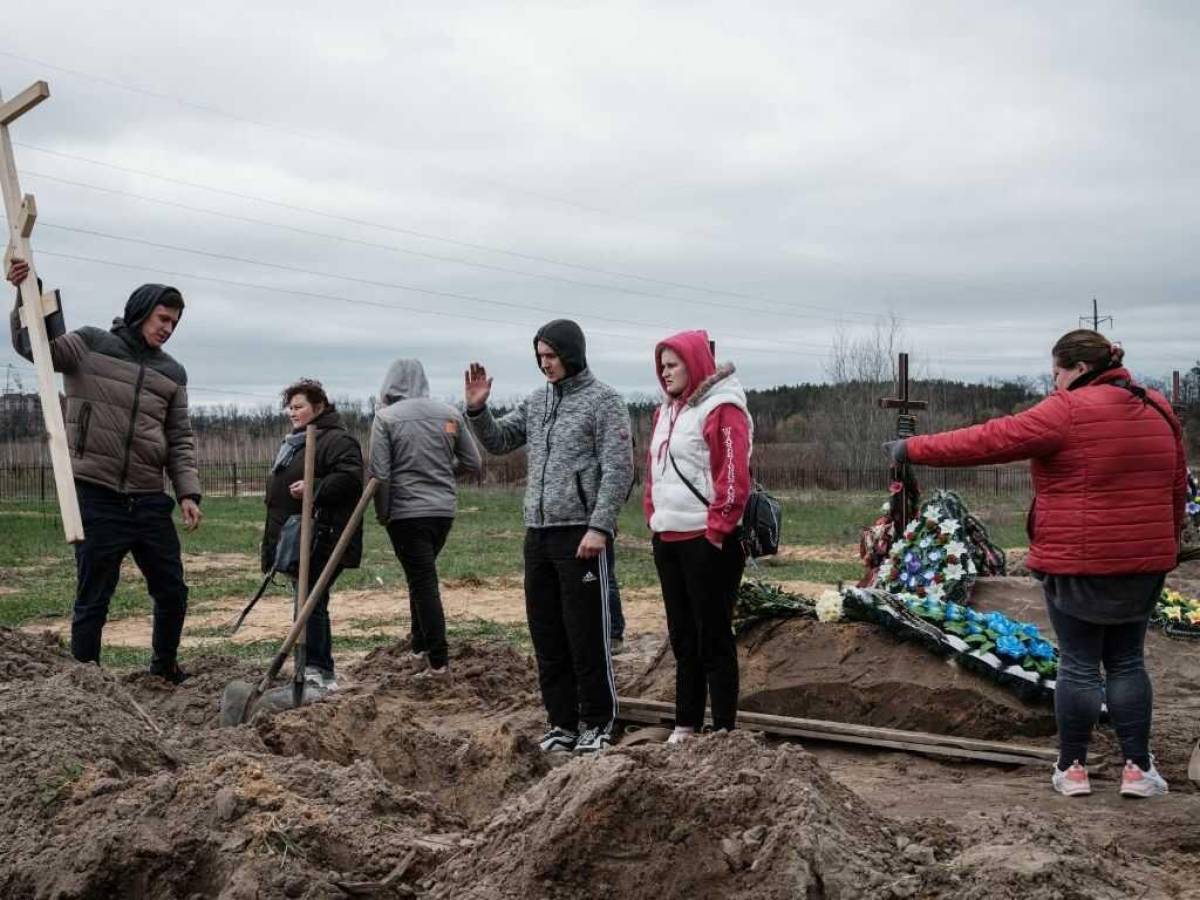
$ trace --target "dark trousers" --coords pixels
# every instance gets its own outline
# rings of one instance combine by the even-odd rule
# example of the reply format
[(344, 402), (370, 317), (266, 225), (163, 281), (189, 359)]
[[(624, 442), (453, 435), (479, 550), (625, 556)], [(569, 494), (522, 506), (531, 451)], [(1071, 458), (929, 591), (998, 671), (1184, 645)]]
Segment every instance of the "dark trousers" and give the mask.
[(74, 658), (84, 662), (100, 662), (101, 637), (112, 596), (118, 584), (122, 561), (130, 552), (146, 580), (148, 592), (153, 601), (152, 671), (167, 671), (174, 665), (187, 608), (188, 589), (184, 581), (179, 540), (172, 518), (174, 500), (164, 493), (123, 494), (84, 482), (76, 482), (86, 540), (76, 545), (77, 586), (72, 623), (71, 648)]
[(524, 546), (526, 612), (537, 663), (542, 698), (550, 724), (574, 730), (579, 722), (589, 727), (611, 727), (617, 714), (617, 697), (610, 654), (607, 556), (604, 552), (591, 559), (577, 559), (575, 553), (587, 529), (582, 527), (527, 529)]
[(610, 637), (618, 640), (623, 639), (625, 624), (622, 608), (619, 588), (615, 571), (615, 541), (609, 541), (605, 554), (608, 577), (608, 602), (610, 622)]
[(1090, 734), (1099, 717), (1102, 702), (1106, 702), (1124, 757), (1145, 769), (1149, 768), (1149, 738), (1151, 726), (1153, 694), (1150, 679), (1144, 664), (1144, 643), (1149, 618), (1118, 624), (1094, 624), (1072, 616), (1047, 603), (1048, 613), (1058, 639), (1060, 655), (1055, 694), (1055, 711), (1059, 737), (1059, 768), (1064, 770), (1075, 761), (1086, 764)]
[(740, 542), (736, 536), (730, 536), (719, 551), (703, 537), (680, 541), (663, 541), (656, 534), (653, 540), (654, 559), (661, 585), (671, 645), (676, 661), (676, 725), (700, 728), (704, 723), (706, 692), (710, 697), (714, 729), (731, 729), (735, 726), (739, 687), (737, 649), (732, 630), (732, 613), (745, 562)]
[[(328, 610), (330, 601), (330, 591), (343, 570), (338, 566), (305, 625), (305, 665), (320, 669), (332, 676), (336, 672), (332, 652), (332, 635), (331, 622)], [(316, 584), (327, 561), (326, 557), (314, 553), (310, 566), (309, 579), (309, 591)]]
[(453, 523), (453, 517), (419, 517), (395, 520), (388, 523), (387, 529), (394, 551), (402, 566), (408, 585), (412, 639), (411, 650), (416, 653), (427, 652), (430, 666), (441, 669), (449, 662), (444, 613), (440, 595), (436, 560), (446, 541)]

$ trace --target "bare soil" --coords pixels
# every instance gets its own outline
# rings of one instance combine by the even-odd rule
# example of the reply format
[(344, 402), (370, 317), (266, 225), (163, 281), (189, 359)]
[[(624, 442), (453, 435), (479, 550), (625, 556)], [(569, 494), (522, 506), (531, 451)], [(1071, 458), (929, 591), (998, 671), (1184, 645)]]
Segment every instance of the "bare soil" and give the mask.
[[(1156, 685), (1155, 750), (1173, 793), (1145, 803), (1117, 797), (1118, 762), (1106, 732), (1099, 739), (1095, 796), (1070, 800), (1051, 793), (1045, 769), (976, 765), (820, 744), (802, 746), (745, 732), (704, 736), (679, 745), (622, 745), (597, 758), (546, 759), (535, 746), (543, 724), (534, 665), (528, 657), (503, 642), (458, 642), (452, 648), (452, 680), (422, 679), (403, 639), (343, 667), (347, 687), (312, 705), (220, 729), (219, 700), (227, 682), (260, 674), (243, 661), (202, 655), (193, 660), (194, 676), (178, 688), (145, 674), (120, 675), (71, 661), (53, 637), (0, 629), (0, 897), (264, 900), (364, 896), (563, 898), (779, 897), (1100, 898), (1198, 896), (1194, 873), (1200, 861), (1200, 797), (1183, 772), (1198, 726), (1198, 647), (1152, 634), (1148, 650)], [(1051, 744), (1048, 707), (1028, 707), (1005, 692), (866, 625), (790, 622), (761, 624), (742, 640), (743, 706), (752, 709)], [(670, 698), (671, 654), (661, 654), (661, 617), (646, 598), (645, 626), (630, 629), (627, 651), (615, 657), (621, 691)], [(978, 604), (1037, 618), (1036, 587), (1023, 578), (981, 583)], [(507, 592), (514, 587), (461, 586), (450, 590)]]

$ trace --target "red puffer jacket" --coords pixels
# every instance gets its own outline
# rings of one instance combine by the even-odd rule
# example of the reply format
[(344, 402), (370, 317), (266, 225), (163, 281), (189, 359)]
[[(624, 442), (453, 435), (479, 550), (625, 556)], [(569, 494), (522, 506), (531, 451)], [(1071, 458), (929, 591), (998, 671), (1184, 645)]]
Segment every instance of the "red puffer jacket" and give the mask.
[(1147, 403), (1113, 381), (1131, 381), (1127, 369), (1106, 370), (1087, 385), (1071, 390), (1060, 390), (1028, 411), (959, 430), (908, 439), (906, 449), (910, 462), (938, 466), (968, 466), (1030, 459), (1035, 495), (1026, 526), (1032, 544), (1027, 564), (1032, 570), (1059, 575), (1106, 575), (1167, 572), (1175, 567), (1186, 499), (1186, 459), (1181, 428), (1163, 395), (1147, 389)]

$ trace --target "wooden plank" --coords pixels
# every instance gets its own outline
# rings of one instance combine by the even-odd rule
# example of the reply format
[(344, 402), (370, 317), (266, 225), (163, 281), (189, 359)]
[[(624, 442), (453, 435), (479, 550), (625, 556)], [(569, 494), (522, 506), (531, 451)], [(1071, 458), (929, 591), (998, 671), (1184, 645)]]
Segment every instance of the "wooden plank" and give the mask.
[(0, 105), (0, 126), (6, 126), (50, 96), (48, 83), (44, 81), (37, 81), (8, 101)]
[(43, 310), (43, 299), (38, 289), (38, 280), (29, 237), (36, 217), (36, 205), (21, 193), (12, 146), (7, 124), (48, 96), (49, 92), (45, 82), (38, 82), (0, 107), (0, 184), (10, 235), (7, 258), (18, 258), (29, 264), (29, 275), (18, 287), (33, 354), (39, 395), (53, 470), (56, 492), (66, 540), (72, 544), (84, 540), (83, 526), (76, 493), (66, 432), (44, 319), (38, 312)]
[[(1052, 749), (864, 725), (738, 711), (738, 721), (741, 726), (774, 734), (908, 750), (960, 758), (1019, 763), (1023, 764), (1057, 760), (1057, 751)], [(635, 698), (619, 698), (619, 718), (652, 724), (674, 721), (674, 709), (672, 704)]]

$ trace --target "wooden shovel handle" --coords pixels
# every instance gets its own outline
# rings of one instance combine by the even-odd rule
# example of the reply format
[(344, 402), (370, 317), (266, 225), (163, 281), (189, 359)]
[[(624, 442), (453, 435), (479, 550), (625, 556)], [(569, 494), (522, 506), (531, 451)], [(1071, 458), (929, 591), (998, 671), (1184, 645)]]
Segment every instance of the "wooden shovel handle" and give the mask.
[(350, 543), (367, 507), (379, 486), (379, 481), (373, 477), (368, 480), (363, 492), (316, 583), (312, 587), (305, 605), (301, 608), (284, 642), (259, 686), (260, 691), (265, 691), (280, 671), (307, 622), (318, 600), (332, 580), (335, 572)]

